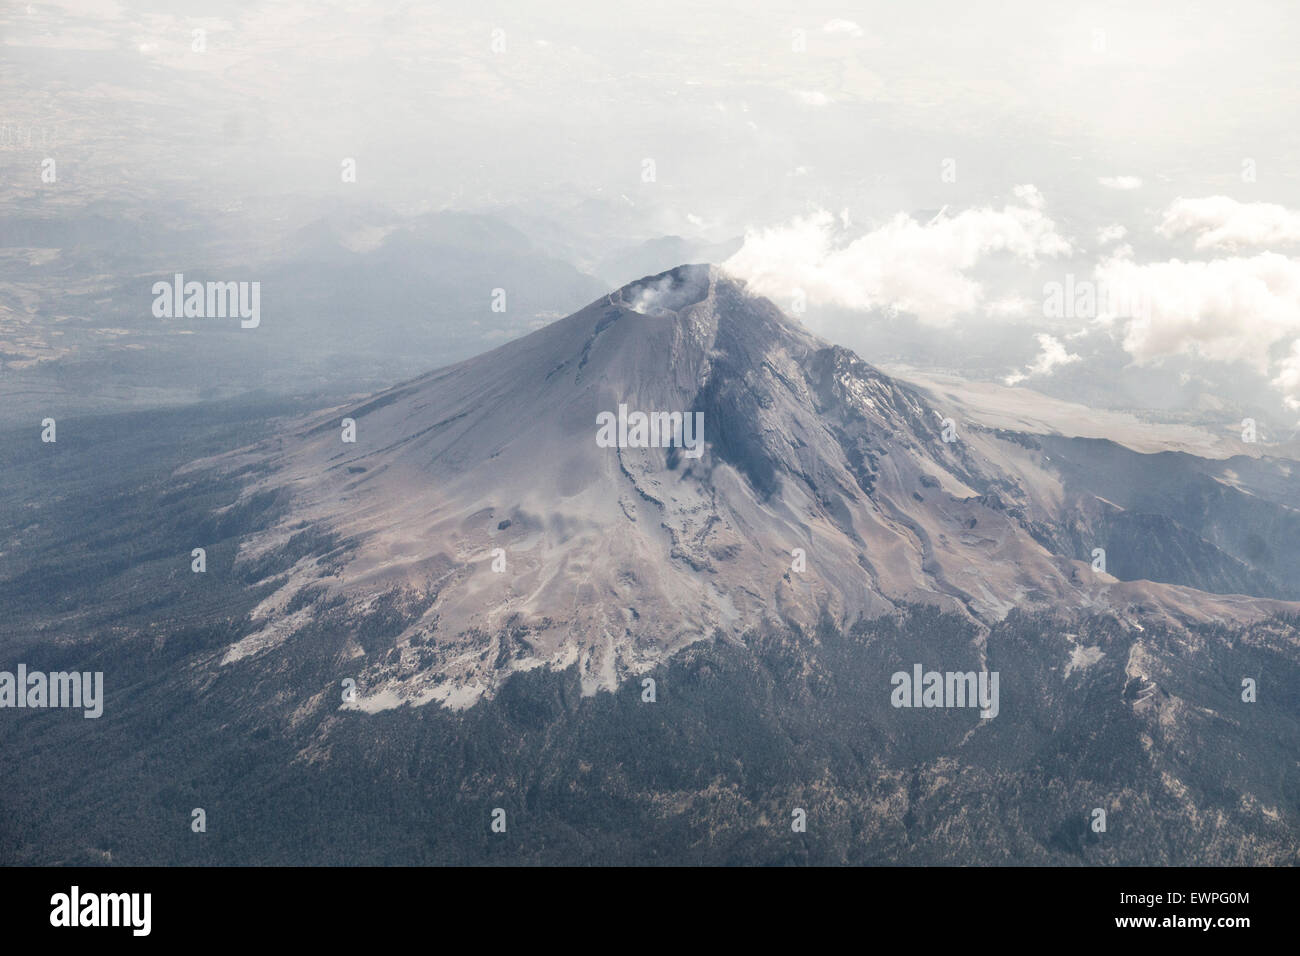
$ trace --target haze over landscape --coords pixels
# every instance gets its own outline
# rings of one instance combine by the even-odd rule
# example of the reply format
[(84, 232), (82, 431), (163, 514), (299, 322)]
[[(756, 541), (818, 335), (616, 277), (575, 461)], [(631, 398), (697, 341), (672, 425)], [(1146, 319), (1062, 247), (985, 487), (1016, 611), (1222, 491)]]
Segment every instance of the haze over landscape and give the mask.
[[(1294, 11), (1283, 4), (1199, 5), (1171, 14), (1158, 4), (1093, 4), (1064, 9), (1011, 3), (994, 18), (975, 7), (934, 3), (817, 8), (769, 3), (616, 11), (580, 1), (528, 12), (507, 4), (442, 5), (206, 3), (198, 7), (110, 2), (13, 4), (4, 13), (2, 193), (6, 415), (29, 416), (35, 405), (141, 404), (349, 383), (370, 387), (479, 352), (571, 312), (610, 288), (690, 261), (726, 264), (808, 326), (880, 363), (945, 369), (1100, 405), (1230, 422), (1248, 414), (1290, 434), (1295, 422), (1300, 175), (1295, 167)], [(174, 274), (263, 282), (268, 320), (258, 336), (235, 336), (222, 323), (159, 324), (149, 312), (151, 284)], [(1109, 302), (1145, 304), (1145, 315), (1109, 314), (1106, 301), (1047, 301), (1071, 279), (1112, 290)], [(492, 312), (494, 288), (507, 292), (507, 312)], [(56, 183), (42, 180), (45, 159), (55, 161)]]

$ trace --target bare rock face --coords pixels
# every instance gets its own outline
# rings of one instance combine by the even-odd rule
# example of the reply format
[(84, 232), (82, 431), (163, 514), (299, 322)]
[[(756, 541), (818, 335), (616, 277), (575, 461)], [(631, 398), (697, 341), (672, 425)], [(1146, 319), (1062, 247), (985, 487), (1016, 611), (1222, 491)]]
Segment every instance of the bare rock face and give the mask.
[[(392, 638), (377, 655), (359, 638), (354, 649), (369, 689), (355, 705), (370, 710), (432, 701), (463, 708), (492, 693), (515, 670), (578, 665), (585, 693), (611, 688), (702, 638), (735, 642), (763, 628), (810, 630), (824, 619), (841, 628), (915, 602), (958, 612), (984, 628), (1018, 607), (1166, 622), (1252, 621), (1287, 604), (1142, 581), (1121, 582), (1087, 562), (1089, 542), (1077, 534), (1080, 499), (1035, 441), (975, 422), (809, 333), (712, 266), (684, 266), (625, 287), (562, 320), (490, 352), (300, 423), (285, 437), (206, 463), (255, 473), (245, 495), (280, 494), (290, 502), (281, 522), (246, 539), (240, 563), (253, 571), (268, 554), (292, 555), (292, 570), (253, 616), (260, 629), (226, 649), (224, 662), (270, 653), (325, 608), (352, 614), (361, 629), (379, 619)], [(635, 413), (703, 426), (673, 442), (640, 440)], [(1108, 506), (1084, 495), (1092, 526)]]

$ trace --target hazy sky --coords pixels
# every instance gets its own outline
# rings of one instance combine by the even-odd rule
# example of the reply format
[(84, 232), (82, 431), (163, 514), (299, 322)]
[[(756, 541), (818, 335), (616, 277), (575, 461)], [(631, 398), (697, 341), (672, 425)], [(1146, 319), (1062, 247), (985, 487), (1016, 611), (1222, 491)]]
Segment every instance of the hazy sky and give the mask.
[[(865, 218), (903, 208), (988, 199), (1022, 181), (1081, 204), (1097, 176), (1138, 175), (1160, 194), (1189, 189), (1224, 191), (1240, 185), (1240, 160), (1253, 157), (1273, 201), (1294, 201), (1297, 12), (1290, 4), (885, 4), (655, 3), (373, 3), (79, 2), (8, 4), (3, 22), (6, 122), (56, 127), (62, 144), (96, 149), (86, 165), (117, 165), (134, 180), (188, 179), (207, 163), (219, 168), (241, 194), (283, 188), (329, 190), (338, 181), (336, 155), (359, 159), (359, 186), (403, 203), (511, 201), (561, 189), (648, 204), (731, 231), (806, 203), (850, 204)], [(642, 195), (641, 161), (656, 159), (658, 196)], [(939, 162), (957, 159), (957, 183), (939, 182)], [(205, 30), (201, 54), (192, 31)]]
[[(1180, 359), (1249, 370), (1282, 402), (1300, 402), (1300, 172), (1296, 125), (1300, 7), (1281, 3), (933, 3), (601, 2), (281, 3), (77, 1), (6, 5), (0, 24), (4, 125), (42, 141), (36, 150), (0, 150), (5, 214), (75, 209), (105, 198), (146, 206), (181, 198), (200, 214), (271, 230), (288, 203), (373, 202), (407, 214), (445, 209), (525, 213), (557, 222), (592, 249), (669, 234), (710, 241), (749, 237), (730, 266), (787, 308), (806, 301), (805, 321), (824, 334), (845, 334), (845, 315), (912, 314), (920, 327), (1014, 330), (1040, 348), (1031, 363), (1006, 367), (1007, 381), (1040, 380), (1108, 343), (1141, 368)], [(1141, 304), (1141, 315), (1048, 305), (1048, 284), (1088, 280)], [(59, 161), (58, 198), (40, 183), (40, 159)], [(355, 160), (356, 182), (341, 181), (344, 161)]]

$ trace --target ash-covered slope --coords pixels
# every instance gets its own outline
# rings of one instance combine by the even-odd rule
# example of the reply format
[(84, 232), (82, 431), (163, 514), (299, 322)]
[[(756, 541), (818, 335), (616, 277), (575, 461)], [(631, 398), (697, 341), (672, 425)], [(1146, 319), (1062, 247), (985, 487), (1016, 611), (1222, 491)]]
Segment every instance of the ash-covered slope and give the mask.
[[(815, 339), (711, 269), (687, 268), (633, 285), (530, 337), (356, 403), (285, 423), (290, 408), (214, 408), (60, 423), (59, 443), (38, 449), (29, 428), (0, 445), (14, 507), (0, 511), (0, 653), (33, 669), (105, 673), (102, 718), (24, 708), (0, 720), (0, 747), (22, 771), (0, 794), (0, 862), (224, 865), (550, 863), (1225, 865), (1297, 863), (1300, 614), (1259, 594), (1300, 589), (1290, 537), (1300, 499), (1285, 459), (1158, 454), (978, 416), (946, 393), (932, 398)], [(599, 446), (596, 416), (618, 407), (704, 414), (702, 451)], [(895, 707), (893, 675), (916, 669), (1001, 675), (995, 718), (974, 707)], [(594, 693), (645, 668), (658, 693), (648, 701), (640, 679)], [(206, 808), (210, 830), (200, 838), (188, 827), (193, 807)], [(1095, 546), (1124, 581), (1091, 570)], [(487, 827), (497, 807), (510, 813), (508, 835)], [(793, 809), (807, 810), (807, 832), (790, 829)], [(206, 547), (205, 573), (190, 565), (192, 547)], [(173, 472), (179, 461), (244, 448)], [(1239, 586), (1257, 597), (1208, 593)]]
[[(456, 707), (471, 704), (516, 670), (577, 665), (586, 691), (612, 687), (694, 641), (718, 636), (737, 642), (764, 626), (809, 628), (824, 618), (844, 628), (904, 603), (932, 603), (986, 625), (1018, 606), (1160, 618), (1166, 622), (1248, 620), (1282, 605), (1143, 582), (1124, 583), (1049, 550), (1063, 489), (1039, 450), (987, 429), (970, 428), (846, 350), (821, 342), (713, 266), (685, 266), (618, 290), (576, 314), (489, 353), (324, 414), (277, 440), (229, 456), (223, 464), (257, 473), (246, 494), (287, 493), (289, 514), (274, 528), (247, 538), (239, 558), (252, 578), (266, 555), (291, 553), (297, 564), (254, 615), (258, 629), (227, 649), (225, 662), (269, 652), (326, 608), (382, 615), (396, 637), (380, 657), (358, 642), (366, 691), (358, 706), (369, 709), (437, 700)], [(698, 448), (609, 447), (598, 441), (598, 415), (631, 412), (703, 415), (703, 444)]]

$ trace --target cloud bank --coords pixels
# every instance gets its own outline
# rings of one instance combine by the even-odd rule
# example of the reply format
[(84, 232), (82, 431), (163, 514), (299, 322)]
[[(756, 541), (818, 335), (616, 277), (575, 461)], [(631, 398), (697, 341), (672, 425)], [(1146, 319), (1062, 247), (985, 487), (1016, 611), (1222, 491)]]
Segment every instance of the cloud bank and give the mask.
[(833, 214), (823, 209), (779, 227), (749, 232), (741, 249), (723, 267), (748, 282), (753, 291), (785, 303), (802, 293), (810, 302), (863, 310), (880, 309), (913, 314), (922, 322), (944, 326), (960, 314), (978, 311), (984, 303), (985, 289), (969, 272), (991, 256), (1008, 255), (1023, 263), (1069, 254), (1071, 247), (1044, 213), (1041, 194), (1033, 186), (1021, 186), (1015, 191), (1020, 204), (966, 210), (951, 216), (945, 211), (924, 223), (902, 213), (850, 242)]
[(1229, 257), (1200, 261), (1172, 260), (1141, 264), (1119, 255), (1103, 262), (1095, 270), (1097, 281), (1123, 301), (1142, 303), (1132, 317), (1099, 316), (1100, 323), (1117, 325), (1123, 348), (1140, 364), (1156, 363), (1167, 357), (1181, 355), (1228, 363), (1240, 362), (1271, 378), (1289, 408), (1300, 408), (1300, 261), (1269, 251), (1246, 257)]
[(1195, 235), (1195, 248), (1234, 250), (1280, 243), (1300, 243), (1300, 213), (1272, 203), (1242, 203), (1229, 197), (1218, 195), (1204, 198), (1179, 198), (1169, 206), (1157, 231), (1167, 238), (1177, 238), (1190, 233)]

